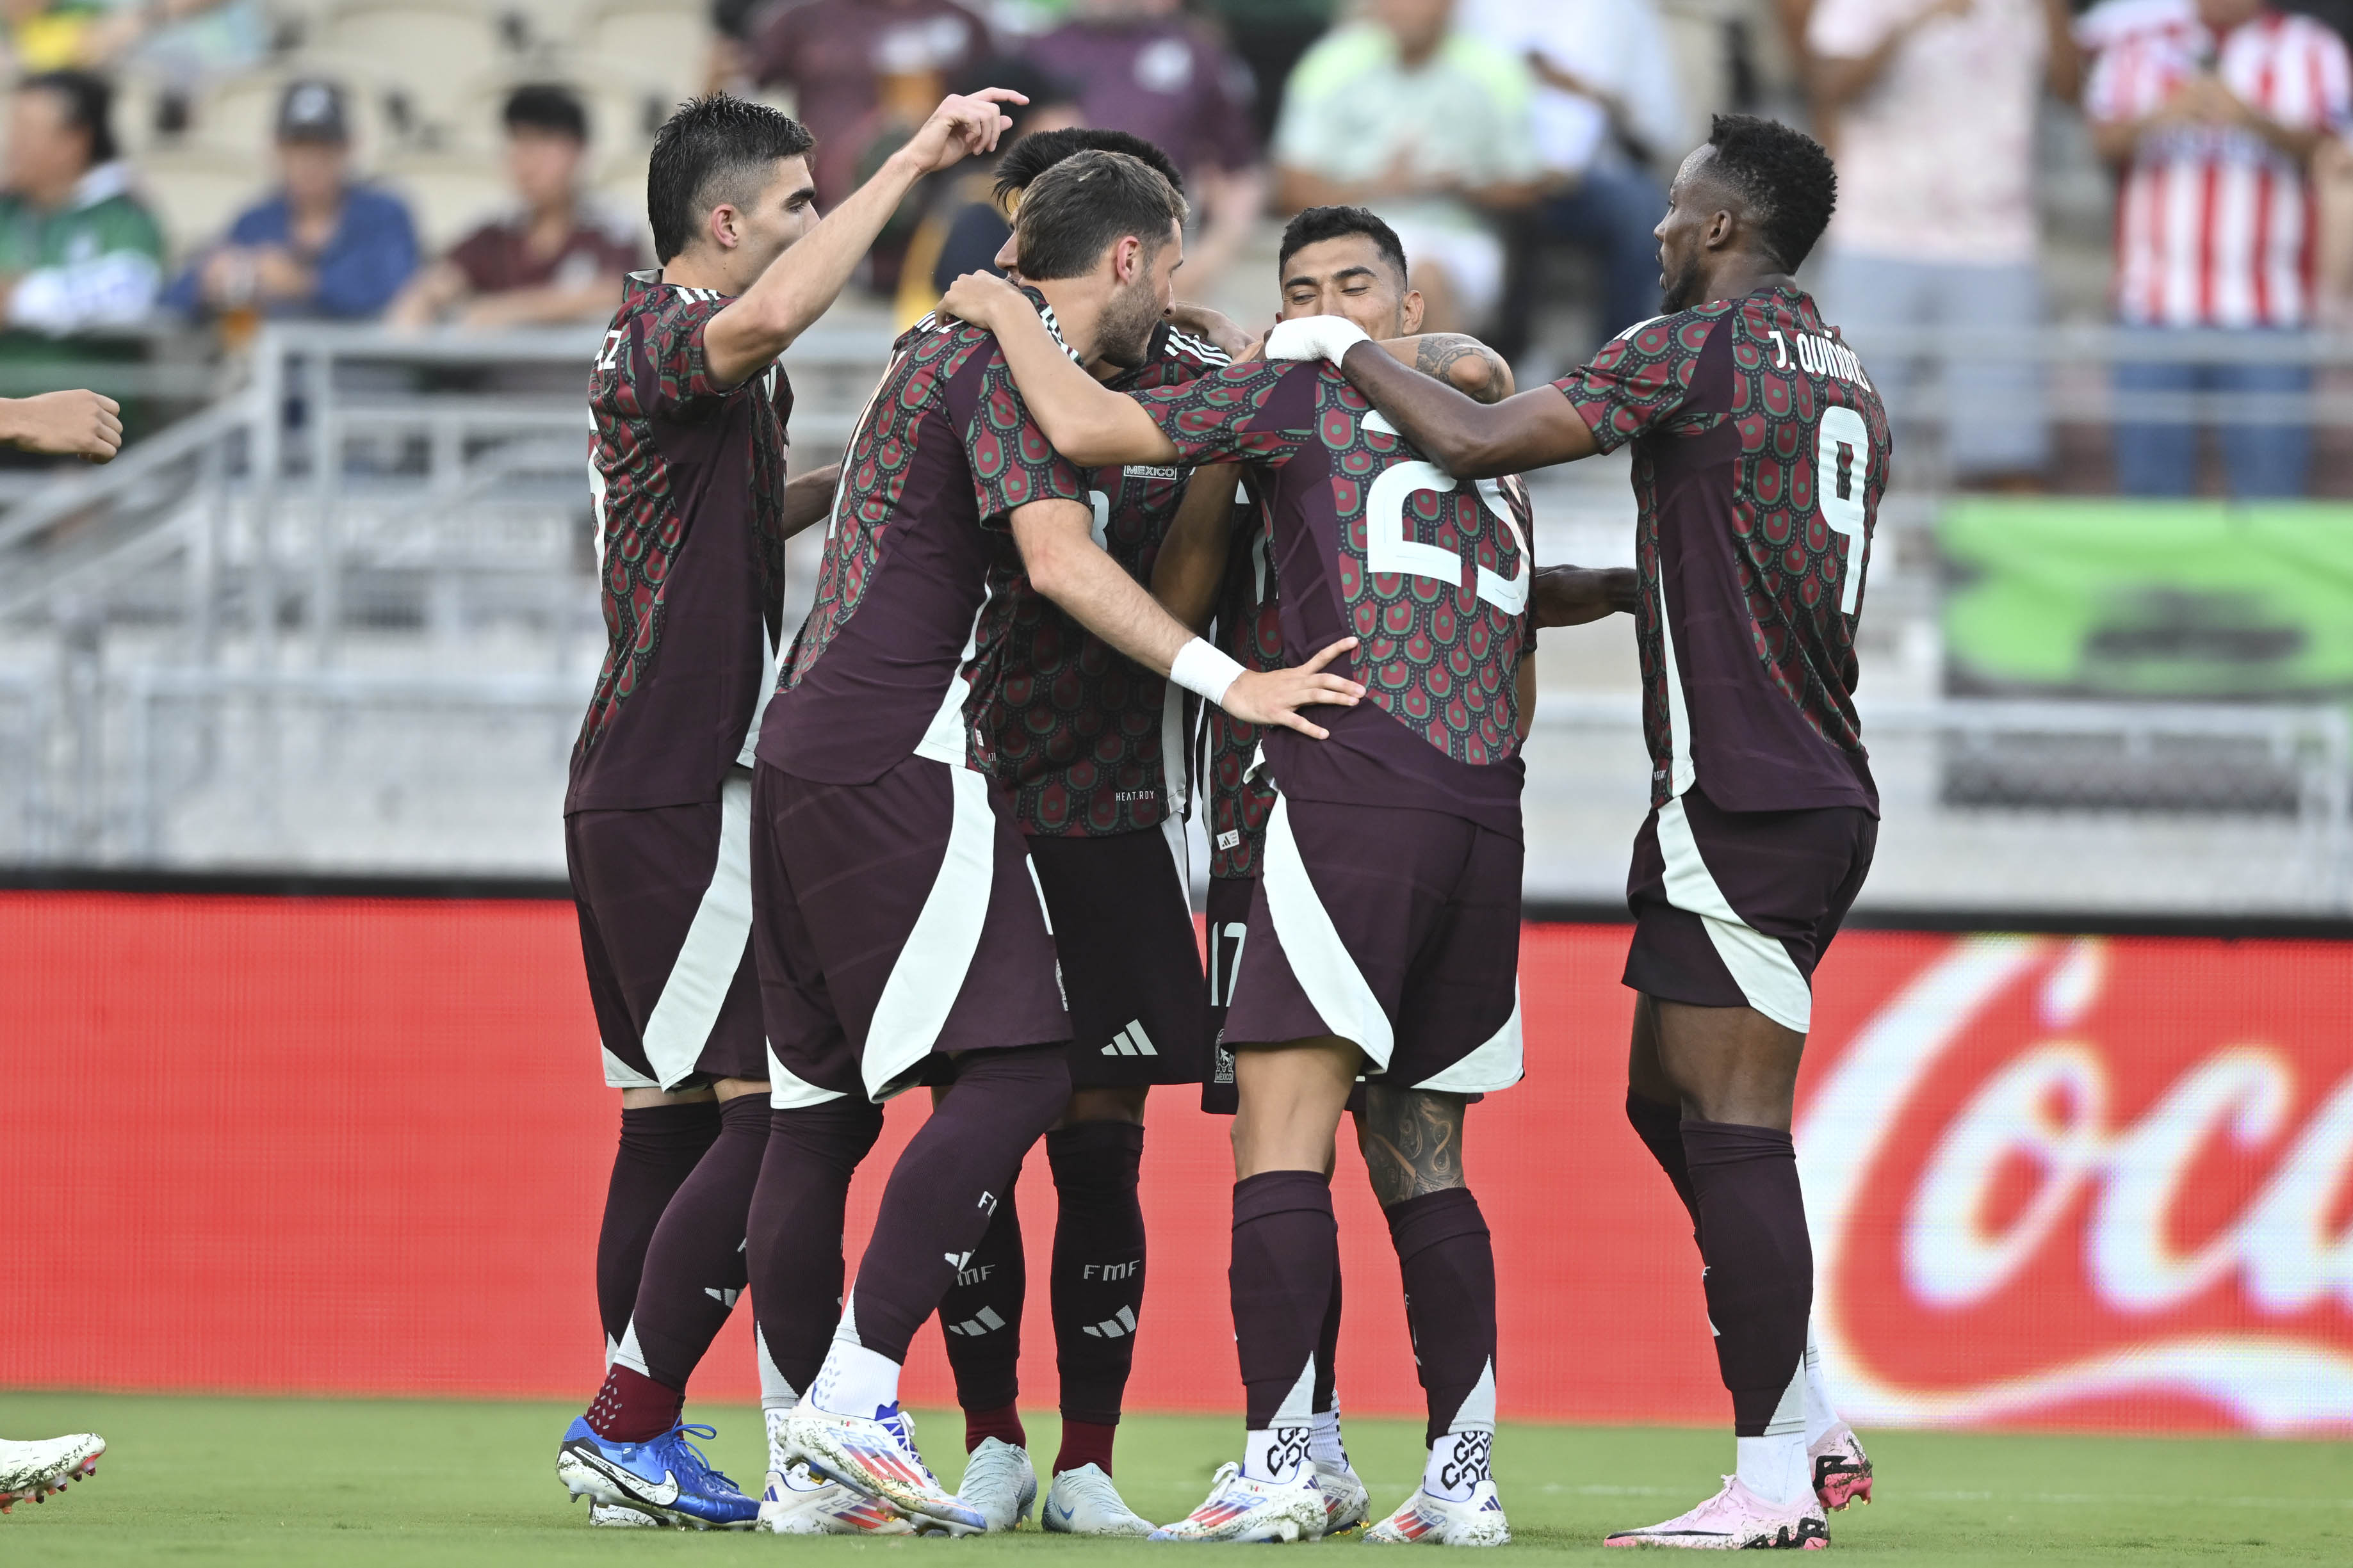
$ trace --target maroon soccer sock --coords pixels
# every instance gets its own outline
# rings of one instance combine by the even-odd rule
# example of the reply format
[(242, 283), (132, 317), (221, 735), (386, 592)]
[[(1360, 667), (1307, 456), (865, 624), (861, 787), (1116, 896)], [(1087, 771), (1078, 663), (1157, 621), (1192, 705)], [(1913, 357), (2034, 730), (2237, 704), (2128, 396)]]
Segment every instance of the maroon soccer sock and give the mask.
[(1705, 1295), (1723, 1379), (1733, 1398), (1736, 1435), (1763, 1436), (1803, 1363), (1814, 1267), (1790, 1134), (1764, 1127), (1685, 1120), (1681, 1132), (1701, 1219)]
[(1626, 1117), (1672, 1185), (1691, 1218), (1695, 1244), (1699, 1243), (1699, 1212), (1683, 1146), (1682, 1112), (1679, 1106), (1663, 1104), (1637, 1094), (1630, 1087), (1626, 1100)]
[(903, 1363), (913, 1334), (938, 1306), (959, 1269), (979, 1244), (1026, 1152), (1060, 1113), (1071, 1093), (1066, 1045), (976, 1050), (962, 1058), (956, 1079), (902, 1154), (885, 1188), (871, 1240), (860, 1264), (853, 1289), (854, 1328), (859, 1344), (892, 1362)]
[[(1329, 1308), (1337, 1265), (1336, 1226), (1327, 1177), (1317, 1171), (1270, 1171), (1240, 1180), (1234, 1186), (1229, 1291), (1242, 1377), (1246, 1386), (1248, 1430), (1261, 1433), (1281, 1425), (1306, 1427), (1314, 1380), (1302, 1388), (1302, 1373), (1309, 1371)], [(1294, 1410), (1284, 1409), (1296, 1391), (1301, 1396)]]
[[(1065, 1422), (1113, 1429), (1119, 1422), (1144, 1299), (1146, 1238), (1137, 1184), (1145, 1129), (1134, 1122), (1102, 1121), (1078, 1123), (1046, 1133), (1045, 1144), (1060, 1205), (1051, 1263), (1051, 1298), (1060, 1384), (1060, 1410)], [(1065, 1452), (1071, 1448), (1066, 1426)]]
[(1491, 1237), (1474, 1195), (1466, 1188), (1453, 1188), (1420, 1194), (1385, 1209), (1400, 1268), (1419, 1379), (1427, 1395), (1427, 1439), (1433, 1445), (1458, 1426), (1493, 1428), (1493, 1367), (1497, 1343), (1495, 1277)]
[(852, 1176), (882, 1130), (882, 1110), (859, 1096), (810, 1106), (770, 1111), (768, 1137), (747, 1219), (747, 1260), (763, 1363), (763, 1404), (773, 1408), (793, 1403), (815, 1377), (839, 1319), (845, 1268), (842, 1247), (846, 1202)]
[(621, 1341), (635, 1304), (648, 1247), (668, 1204), (720, 1133), (719, 1108), (710, 1100), (623, 1109), (617, 1149), (608, 1185), (596, 1256), (596, 1283), (599, 1314), (608, 1351)]
[(966, 1450), (969, 1454), (991, 1436), (1025, 1449), (1027, 1445), (1026, 1431), (1016, 1405), (1009, 1403), (999, 1406), (983, 1409), (968, 1408), (965, 1410)]
[(1316, 1347), (1316, 1372), (1311, 1408), (1313, 1415), (1323, 1415), (1336, 1411), (1336, 1351), (1342, 1317), (1343, 1297), (1342, 1276), (1335, 1257), (1328, 1303)]
[(617, 1363), (607, 1370), (606, 1380), (586, 1414), (586, 1424), (599, 1436), (614, 1442), (640, 1443), (651, 1440), (677, 1426), (682, 1410), (683, 1393)]
[(1113, 1473), (1113, 1448), (1117, 1429), (1116, 1424), (1103, 1424), (1065, 1417), (1060, 1442), (1051, 1473), (1057, 1475), (1092, 1464), (1098, 1466), (1107, 1477)]
[(626, 1363), (667, 1387), (681, 1391), (728, 1317), (746, 1281), (746, 1219), (768, 1140), (770, 1111), (765, 1094), (737, 1096), (719, 1106), (723, 1130), (669, 1205), (649, 1247), (637, 1301), (616, 1364)]
[(1021, 1445), (1022, 1437), (1006, 1436), (1007, 1426), (1018, 1434), (1018, 1365), (1026, 1289), (1026, 1260), (1014, 1190), (1008, 1186), (980, 1241), (941, 1300), (938, 1315), (960, 1405), (967, 1415), (967, 1450), (990, 1436)]

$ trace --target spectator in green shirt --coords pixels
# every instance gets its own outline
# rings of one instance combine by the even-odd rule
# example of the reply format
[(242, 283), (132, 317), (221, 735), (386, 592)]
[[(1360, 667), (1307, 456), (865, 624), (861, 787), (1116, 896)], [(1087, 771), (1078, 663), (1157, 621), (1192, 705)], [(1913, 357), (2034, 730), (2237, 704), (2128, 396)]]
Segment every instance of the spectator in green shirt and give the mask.
[(132, 192), (130, 167), (120, 159), (109, 121), (112, 91), (102, 79), (84, 72), (62, 70), (30, 76), (16, 87), (9, 110), (5, 190), (0, 198), (0, 314), (10, 338), (34, 333), (54, 338), (94, 328), (138, 323), (151, 314), (160, 289), (164, 246), (157, 221)]

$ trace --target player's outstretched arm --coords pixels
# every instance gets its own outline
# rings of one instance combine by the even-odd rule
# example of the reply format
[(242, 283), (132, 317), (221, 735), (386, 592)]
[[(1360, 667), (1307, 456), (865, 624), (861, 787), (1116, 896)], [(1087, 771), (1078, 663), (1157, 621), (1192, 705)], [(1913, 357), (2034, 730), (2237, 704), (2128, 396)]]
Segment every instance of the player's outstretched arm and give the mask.
[(838, 486), (841, 465), (838, 462), (793, 476), (786, 485), (779, 532), (787, 539), (829, 516)]
[(1537, 568), (1531, 605), (1537, 627), (1567, 626), (1589, 623), (1617, 613), (1633, 613), (1638, 606), (1639, 590), (1637, 574), (1633, 568), (1589, 569), (1567, 564)]
[(1501, 355), (1475, 338), (1463, 333), (1428, 333), (1402, 339), (1382, 340), (1379, 345), (1389, 354), (1423, 374), (1444, 382), (1481, 404), (1493, 405), (1516, 391), (1513, 372)]
[(1224, 574), (1233, 523), (1238, 466), (1225, 465), (1196, 469), (1155, 560), (1150, 586), (1154, 597), (1177, 622), (1198, 632), (1208, 626)]
[(705, 354), (711, 375), (722, 385), (733, 386), (763, 368), (827, 311), (916, 182), (966, 157), (993, 151), (1011, 121), (997, 108), (1002, 102), (1027, 103), (1026, 97), (1010, 89), (990, 88), (973, 95), (951, 95), (873, 176), (773, 262), (752, 286), (712, 318), (705, 331)]
[(1365, 694), (1362, 685), (1322, 672), (1330, 660), (1357, 646), (1353, 637), (1335, 643), (1301, 667), (1261, 672), (1249, 672), (1184, 627), (1092, 539), (1091, 509), (1082, 504), (1060, 500), (1032, 502), (1010, 512), (1011, 528), (1031, 584), (1115, 649), (1250, 723), (1283, 725), (1321, 740), (1328, 733), (1302, 716), (1300, 709), (1322, 703), (1353, 707)]
[(1029, 412), (1051, 445), (1073, 464), (1087, 468), (1132, 463), (1167, 464), (1177, 458), (1177, 448), (1132, 398), (1104, 387), (1071, 359), (1056, 342), (1029, 301), (1015, 286), (994, 275), (976, 273), (956, 279), (941, 302), (943, 311), (993, 332)]
[(36, 453), (79, 457), (96, 465), (112, 459), (121, 447), (123, 432), (119, 404), (111, 398), (89, 390), (65, 390), (18, 399), (0, 398), (0, 442)]

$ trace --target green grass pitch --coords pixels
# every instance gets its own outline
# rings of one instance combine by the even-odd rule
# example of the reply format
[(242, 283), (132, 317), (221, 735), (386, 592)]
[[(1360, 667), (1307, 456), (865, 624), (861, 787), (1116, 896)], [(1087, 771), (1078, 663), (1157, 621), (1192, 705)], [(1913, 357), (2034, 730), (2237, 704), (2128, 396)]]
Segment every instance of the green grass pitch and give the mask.
[[(1023, 1534), (972, 1540), (807, 1541), (643, 1531), (593, 1532), (551, 1477), (555, 1437), (574, 1410), (554, 1405), (149, 1397), (0, 1393), (0, 1434), (15, 1436), (96, 1428), (111, 1445), (96, 1479), (0, 1520), (0, 1564), (322, 1563), (458, 1568), (471, 1564), (744, 1563), (776, 1555), (1012, 1560), (1021, 1556), (1155, 1554), (1178, 1549)], [(2353, 1444), (1890, 1434), (1871, 1436), (1882, 1500), (1832, 1518), (1833, 1550), (1923, 1563), (2353, 1562)], [(1607, 1530), (1655, 1521), (1699, 1500), (1731, 1459), (1725, 1435), (1681, 1429), (1505, 1426), (1495, 1447), (1498, 1477), (1522, 1559), (1594, 1559)], [(1121, 1437), (1119, 1474), (1127, 1500), (1147, 1517), (1175, 1518), (1195, 1504), (1239, 1436), (1230, 1418), (1131, 1416)], [(1396, 1504), (1419, 1473), (1419, 1423), (1356, 1418), (1347, 1423), (1351, 1449), (1382, 1510)], [(695, 1412), (721, 1428), (713, 1459), (753, 1486), (765, 1465), (756, 1413), (729, 1406)], [(948, 1413), (920, 1416), (925, 1446), (948, 1479), (957, 1473), (960, 1422)], [(1050, 1458), (1053, 1421), (1031, 1423), (1032, 1448)], [(1311, 1550), (1371, 1550), (1338, 1541)]]

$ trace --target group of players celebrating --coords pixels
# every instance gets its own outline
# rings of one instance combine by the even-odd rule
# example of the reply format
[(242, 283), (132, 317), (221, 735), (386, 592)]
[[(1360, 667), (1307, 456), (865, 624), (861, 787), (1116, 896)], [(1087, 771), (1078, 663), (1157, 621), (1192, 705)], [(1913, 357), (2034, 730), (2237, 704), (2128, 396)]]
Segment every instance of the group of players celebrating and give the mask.
[[(863, 188), (818, 219), (804, 129), (774, 110), (719, 96), (683, 106), (656, 141), (648, 195), (660, 269), (632, 277), (590, 381), (607, 656), (573, 758), (565, 839), (607, 1070), (624, 1110), (597, 1260), (608, 1375), (559, 1447), (558, 1476), (599, 1522), (894, 1535), (1012, 1530), (1039, 1500), (1016, 1397), (1026, 1268), (1013, 1182), (1042, 1137), (1058, 1204), (1050, 1285), (1063, 1428), (1039, 1521), (1047, 1531), (1179, 1541), (1301, 1541), (1364, 1529), (1366, 1542), (1494, 1545), (1510, 1539), (1491, 1469), (1497, 1380), (1493, 1250), (1461, 1163), (1466, 1106), (1520, 1079), (1521, 794), (1537, 627), (1635, 615), (1655, 807), (1635, 845), (1629, 1117), (1690, 1210), (1737, 1437), (1737, 1473), (1697, 1509), (1612, 1545), (1820, 1547), (1828, 1510), (1870, 1494), (1870, 1462), (1824, 1396), (1810, 1345), (1811, 1261), (1788, 1127), (1815, 966), (1868, 869), (1878, 807), (1855, 721), (1853, 629), (1890, 441), (1869, 380), (1790, 276), (1829, 221), (1835, 177), (1820, 147), (1778, 123), (1724, 116), (1680, 172), (1659, 231), (1668, 314), (1630, 329), (1563, 381), (1513, 396), (1508, 367), (1472, 339), (1425, 335), (1397, 235), (1362, 208), (1304, 211), (1280, 247), (1281, 321), (1261, 341), (1174, 298), (1187, 207), (1161, 150), (1116, 132), (1044, 132), (1004, 152), (997, 188), (1015, 216), (997, 276), (970, 275), (897, 343), (837, 468), (788, 476), (783, 351), (824, 313), (917, 180), (997, 146), (1009, 92), (951, 97)], [(1231, 1300), (1247, 1411), (1243, 1448), (1189, 1516), (1155, 1529), (1113, 1483), (1114, 1434), (1143, 1314), (1146, 1233), (1137, 1194), (1148, 1089), (1187, 1085), (1235, 1120)], [(1333, 1367), (1342, 1302), (1331, 1180), (1338, 1125), (1350, 1112), (1399, 1258), (1430, 1444), (1421, 1484), (1377, 1523), (1342, 1442)], [(1640, 516), (1636, 569), (1537, 568), (1523, 471), (1632, 444)], [(771, 1458), (757, 1500), (710, 1468), (681, 1416), (690, 1375), (749, 1286)], [(966, 1467), (953, 1494), (924, 1466), (897, 1387), (912, 1339), (936, 1313), (966, 1422)], [(890, 1173), (871, 1239), (845, 1290), (845, 1197), (892, 1095), (923, 1087), (933, 1105)], [(785, 540), (824, 525), (815, 608), (781, 649)], [(1207, 973), (1189, 906), (1185, 822), (1197, 810), (1211, 848)]]

